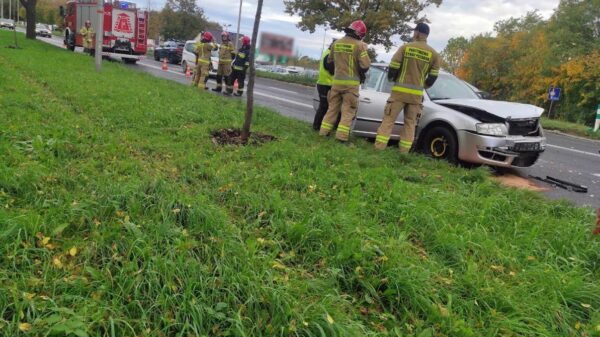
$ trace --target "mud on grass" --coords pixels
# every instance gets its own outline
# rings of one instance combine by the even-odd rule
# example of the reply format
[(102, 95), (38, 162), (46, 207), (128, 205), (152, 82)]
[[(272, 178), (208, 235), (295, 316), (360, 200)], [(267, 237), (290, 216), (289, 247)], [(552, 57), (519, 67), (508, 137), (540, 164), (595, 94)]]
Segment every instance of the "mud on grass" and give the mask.
[(211, 139), (215, 145), (261, 145), (265, 143), (277, 140), (278, 139), (274, 136), (256, 132), (251, 132), (248, 140), (246, 144), (243, 143), (241, 135), (243, 130), (236, 128), (232, 129), (230, 128), (228, 129), (222, 129), (211, 132)]

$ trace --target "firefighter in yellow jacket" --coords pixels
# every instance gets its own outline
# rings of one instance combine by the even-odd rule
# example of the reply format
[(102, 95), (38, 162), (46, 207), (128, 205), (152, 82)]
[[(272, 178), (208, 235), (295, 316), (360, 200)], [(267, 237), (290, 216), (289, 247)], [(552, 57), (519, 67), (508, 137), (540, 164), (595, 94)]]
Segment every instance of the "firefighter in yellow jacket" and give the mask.
[(217, 45), (213, 43), (213, 35), (209, 32), (203, 32), (200, 43), (198, 41), (195, 48), (196, 60), (196, 68), (193, 83), (193, 85), (198, 87), (200, 89), (208, 89), (206, 86), (211, 65), (211, 52), (217, 49)]
[(227, 79), (230, 75), (232, 71), (232, 67), (231, 65), (233, 57), (235, 54), (235, 48), (233, 44), (230, 40), (230, 34), (227, 32), (223, 32), (221, 35), (222, 43), (219, 49), (219, 62), (217, 70), (216, 80), (217, 84), (216, 88), (212, 89), (213, 91), (218, 92), (222, 92), (222, 84), (224, 78), (227, 83)]
[(427, 44), (427, 39), (430, 29), (426, 23), (418, 23), (414, 30), (413, 41), (402, 46), (394, 55), (389, 66), (388, 79), (394, 82), (390, 96), (385, 107), (382, 123), (378, 130), (375, 145), (375, 149), (385, 149), (388, 143), (392, 129), (400, 112), (404, 109), (404, 125), (400, 131), (400, 141), (399, 145), (401, 153), (408, 153), (413, 145), (416, 125), (422, 110), (423, 90), (432, 86), (438, 77), (440, 65), (440, 58), (437, 52)]
[(359, 89), (360, 83), (364, 82), (365, 75), (370, 66), (370, 59), (368, 55), (366, 44), (361, 41), (366, 34), (367, 30), (366, 26), (362, 20), (353, 21), (345, 30), (346, 36), (336, 41), (331, 47), (331, 51), (326, 62), (334, 64), (334, 73), (333, 84), (328, 96), (329, 108), (321, 124), (320, 133), (321, 137), (329, 135), (340, 112), (342, 115), (336, 133), (336, 139), (343, 142), (348, 140), (352, 121), (355, 116), (358, 105)]
[(92, 27), (91, 28), (91, 24), (90, 20), (86, 20), (83, 27), (80, 29), (80, 33), (82, 40), (82, 44), (84, 49), (84, 53), (88, 53), (92, 55), (96, 54), (95, 53), (95, 47), (93, 42), (95, 33)]

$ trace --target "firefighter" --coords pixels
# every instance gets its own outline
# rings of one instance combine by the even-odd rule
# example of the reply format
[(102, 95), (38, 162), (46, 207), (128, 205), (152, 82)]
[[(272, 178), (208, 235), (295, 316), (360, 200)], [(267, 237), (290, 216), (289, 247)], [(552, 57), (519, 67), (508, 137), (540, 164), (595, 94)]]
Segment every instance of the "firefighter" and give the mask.
[(95, 32), (91, 26), (91, 24), (90, 20), (86, 20), (83, 27), (80, 30), (80, 34), (82, 38), (84, 53), (88, 53), (93, 56), (94, 54), (95, 56), (95, 47), (93, 41)]
[(219, 61), (216, 78), (217, 83), (217, 87), (211, 90), (218, 92), (222, 92), (222, 82), (224, 78), (227, 83), (227, 78), (231, 75), (232, 69), (231, 65), (233, 56), (235, 55), (235, 48), (233, 44), (230, 40), (230, 34), (227, 32), (223, 32), (221, 35), (222, 43), (219, 50)]
[(400, 112), (404, 109), (404, 125), (400, 131), (400, 140), (399, 147), (401, 153), (408, 153), (412, 147), (414, 139), (416, 125), (422, 110), (423, 90), (432, 86), (438, 77), (440, 65), (440, 58), (437, 52), (426, 43), (430, 30), (429, 26), (424, 23), (418, 23), (414, 29), (413, 40), (399, 48), (392, 58), (389, 68), (388, 78), (393, 84), (392, 91), (384, 109), (383, 119), (377, 133), (375, 148), (380, 150), (385, 149), (388, 143), (392, 129)]
[(365, 75), (370, 66), (370, 59), (368, 55), (366, 44), (361, 41), (366, 34), (367, 30), (366, 26), (363, 21), (358, 20), (351, 23), (345, 30), (346, 36), (338, 40), (333, 44), (332, 49), (327, 58), (327, 62), (334, 65), (334, 73), (333, 84), (328, 97), (329, 106), (320, 128), (320, 135), (325, 136), (329, 135), (340, 112), (342, 115), (336, 133), (336, 139), (342, 142), (347, 142), (349, 137), (351, 123), (357, 111), (360, 83), (364, 82)]
[(213, 43), (213, 35), (209, 32), (204, 32), (201, 37), (201, 41), (196, 43), (195, 51), (196, 57), (196, 68), (194, 77), (193, 81), (193, 85), (198, 87), (200, 89), (208, 89), (205, 84), (208, 80), (209, 71), (211, 66), (211, 52), (217, 49), (217, 45)]
[(242, 45), (238, 51), (233, 62), (233, 69), (231, 74), (228, 80), (226, 94), (230, 96), (233, 91), (233, 84), (237, 79), (238, 85), (238, 89), (236, 93), (233, 94), (236, 96), (243, 96), (244, 83), (245, 79), (246, 71), (249, 66), (250, 52), (250, 43), (251, 41), (249, 37), (243, 36), (241, 39)]
[[(313, 129), (318, 131), (322, 123), (324, 116), (328, 109), (328, 95), (333, 83), (334, 63), (327, 63), (327, 59), (333, 45), (337, 39), (333, 39), (333, 41), (329, 48), (325, 50), (321, 58), (319, 70), (319, 75), (317, 83), (317, 89), (319, 96), (319, 106), (316, 112), (313, 122)], [(339, 121), (339, 115), (333, 128), (336, 128)]]

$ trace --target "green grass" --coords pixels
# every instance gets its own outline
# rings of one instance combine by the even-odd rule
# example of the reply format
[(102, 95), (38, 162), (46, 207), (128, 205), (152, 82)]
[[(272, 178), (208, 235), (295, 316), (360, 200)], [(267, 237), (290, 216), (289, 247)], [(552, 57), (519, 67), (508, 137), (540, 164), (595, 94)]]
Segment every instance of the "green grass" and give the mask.
[(277, 80), (290, 83), (294, 83), (303, 85), (308, 86), (316, 86), (317, 78), (309, 75), (291, 74), (287, 75), (257, 70), (256, 73), (257, 77), (260, 77)]
[(254, 130), (278, 136), (278, 140), (259, 147), (215, 147), (208, 135), (211, 130), (242, 125), (243, 104), (105, 62), (101, 74), (95, 73), (93, 59), (34, 41), (23, 41), (24, 50), (7, 49), (11, 33), (0, 32), (0, 336), (367, 336), (599, 336), (600, 323), (599, 240), (591, 237), (592, 211), (548, 201), (531, 192), (503, 189), (483, 169), (465, 170), (417, 156), (401, 156), (396, 149), (375, 153), (370, 143), (356, 139), (354, 149), (317, 136), (306, 123), (284, 118), (266, 108), (256, 108)]
[(587, 126), (582, 124), (578, 124), (564, 121), (545, 118), (542, 118), (542, 124), (545, 129), (550, 130), (554, 130), (573, 135), (593, 139), (600, 140), (600, 131), (594, 132)]

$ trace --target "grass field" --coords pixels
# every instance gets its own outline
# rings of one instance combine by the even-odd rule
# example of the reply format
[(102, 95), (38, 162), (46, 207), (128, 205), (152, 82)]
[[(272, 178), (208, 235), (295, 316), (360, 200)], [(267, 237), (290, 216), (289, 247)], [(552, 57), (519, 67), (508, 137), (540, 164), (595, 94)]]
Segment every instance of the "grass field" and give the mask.
[(308, 86), (316, 86), (317, 78), (312, 76), (296, 74), (291, 74), (287, 75), (258, 70), (257, 69), (256, 73), (258, 77), (260, 77), (277, 80), (290, 83), (294, 83), (303, 85)]
[(504, 189), (489, 179), (485, 170), (464, 170), (417, 156), (401, 156), (396, 149), (376, 153), (369, 142), (355, 140), (356, 147), (343, 147), (331, 139), (320, 139), (306, 123), (284, 118), (262, 107), (255, 110), (255, 130), (277, 136), (278, 140), (259, 147), (216, 147), (208, 136), (211, 130), (242, 125), (243, 104), (130, 70), (116, 63), (104, 63), (102, 74), (94, 73), (93, 59), (37, 42), (23, 41), (21, 50), (8, 49), (10, 33), (0, 32), (0, 336), (575, 336), (600, 336), (600, 243), (591, 236), (592, 211), (546, 200), (531, 192)]
[(600, 130), (596, 132), (591, 131), (589, 126), (557, 120), (543, 118), (542, 123), (543, 127), (548, 130), (554, 130), (569, 134), (583, 137), (593, 139), (600, 140)]

